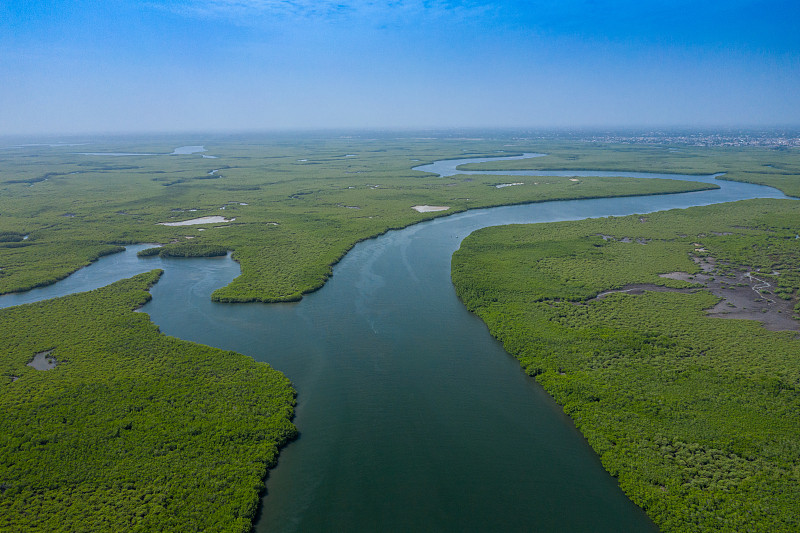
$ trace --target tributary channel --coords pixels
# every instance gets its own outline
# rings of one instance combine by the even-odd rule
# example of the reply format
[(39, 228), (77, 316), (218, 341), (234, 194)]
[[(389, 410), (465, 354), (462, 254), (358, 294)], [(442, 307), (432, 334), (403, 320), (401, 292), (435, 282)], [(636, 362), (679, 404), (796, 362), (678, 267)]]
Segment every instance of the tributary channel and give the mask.
[[(135, 258), (136, 246), (122, 254), (106, 257), (53, 286), (0, 298), (1, 307), (92, 288), (157, 267), (166, 273), (152, 289), (153, 300), (142, 309), (166, 334), (246, 354), (287, 374), (298, 391), (295, 421), (301, 436), (282, 450), (278, 466), (270, 472), (263, 505), (254, 529), (259, 532), (326, 531), (554, 531), (586, 532), (657, 531), (656, 527), (624, 494), (563, 411), (489, 334), (484, 324), (458, 301), (450, 280), (450, 258), (464, 237), (479, 228), (503, 224), (545, 222), (643, 213), (757, 197), (786, 198), (776, 189), (697, 176), (663, 175), (616, 172), (478, 172), (505, 176), (598, 175), (671, 178), (718, 183), (722, 189), (669, 195), (561, 201), (467, 211), (408, 227), (356, 245), (334, 269), (334, 275), (322, 289), (293, 304), (222, 304), (210, 302), (209, 293), (238, 276), (239, 265), (226, 258), (192, 259)], [(497, 160), (486, 158), (439, 162), (416, 168), (450, 176), (461, 163)]]

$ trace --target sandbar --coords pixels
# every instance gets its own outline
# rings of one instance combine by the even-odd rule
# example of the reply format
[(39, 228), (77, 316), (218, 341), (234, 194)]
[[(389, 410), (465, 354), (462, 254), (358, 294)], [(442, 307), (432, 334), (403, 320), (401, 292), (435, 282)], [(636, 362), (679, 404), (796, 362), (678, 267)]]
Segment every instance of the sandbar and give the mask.
[(171, 226), (182, 226), (213, 223), (230, 222), (236, 218), (228, 219), (222, 216), (208, 216), (177, 222), (169, 222), (159, 223), (160, 225)]
[(438, 206), (422, 205), (418, 205), (411, 208), (421, 213), (426, 212), (446, 211), (451, 208), (448, 206)]

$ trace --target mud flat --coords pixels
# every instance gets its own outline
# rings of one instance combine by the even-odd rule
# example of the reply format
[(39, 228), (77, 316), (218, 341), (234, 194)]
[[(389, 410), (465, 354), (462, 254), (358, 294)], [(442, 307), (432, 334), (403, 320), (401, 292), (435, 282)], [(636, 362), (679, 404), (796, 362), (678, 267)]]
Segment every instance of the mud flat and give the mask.
[(679, 289), (650, 284), (629, 284), (620, 289), (601, 292), (595, 299), (600, 299), (612, 293), (625, 293), (638, 296), (646, 291), (687, 293), (699, 290), (707, 290), (722, 300), (707, 311), (708, 316), (716, 318), (755, 320), (762, 323), (765, 329), (772, 331), (800, 331), (800, 322), (794, 318), (793, 301), (780, 299), (770, 291), (773, 286), (756, 272), (738, 270), (725, 275), (716, 270), (716, 261), (711, 257), (695, 258), (694, 261), (698, 263), (703, 272), (695, 274), (683, 272), (675, 272), (659, 275), (664, 278), (684, 281), (696, 284), (700, 287)]

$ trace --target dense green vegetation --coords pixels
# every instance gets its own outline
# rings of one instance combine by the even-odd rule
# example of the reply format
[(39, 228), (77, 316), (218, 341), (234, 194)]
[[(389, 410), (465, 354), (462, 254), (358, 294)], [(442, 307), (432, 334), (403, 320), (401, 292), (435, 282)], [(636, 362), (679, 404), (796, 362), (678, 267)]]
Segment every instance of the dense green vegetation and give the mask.
[(25, 239), (25, 235), (18, 232), (8, 231), (0, 232), (0, 242), (5, 243), (14, 243), (21, 242)]
[[(693, 282), (664, 279), (659, 274), (681, 271), (696, 274), (701, 270), (693, 258), (714, 257), (718, 267), (714, 275), (723, 279), (730, 271), (762, 269), (758, 276), (778, 283), (774, 293), (797, 301), (800, 284), (800, 202), (774, 200), (755, 200), (637, 216), (549, 224), (498, 227), (481, 230), (468, 237), (453, 257), (452, 277), (461, 300), (487, 323), (491, 331), (563, 407), (600, 456), (606, 469), (618, 478), (622, 488), (665, 531), (799, 531), (797, 502), (800, 498), (800, 342), (795, 331), (769, 332), (756, 321), (709, 318), (704, 312), (720, 299), (702, 289), (687, 293), (646, 291), (638, 296), (618, 293), (594, 300), (600, 292), (634, 283), (690, 288)], [(761, 293), (766, 298), (774, 298), (773, 289)]]
[[(775, 296), (798, 299), (797, 214), (792, 203), (750, 202), (734, 210), (718, 208), (550, 226), (546, 230), (500, 229), (475, 236), (456, 257), (453, 274), (461, 296), (568, 410), (631, 497), (646, 508), (665, 529), (792, 528), (791, 504), (797, 497), (797, 341), (790, 335), (766, 332), (759, 325), (709, 320), (701, 311), (716, 300), (706, 293), (617, 296), (589, 302), (599, 291), (635, 282), (687, 287), (690, 283), (656, 277), (658, 272), (699, 268), (688, 257), (698, 242), (722, 265), (747, 265), (776, 282)], [(410, 169), (440, 159), (545, 152), (551, 155), (533, 160), (486, 164), (492, 168), (595, 169), (695, 173), (727, 172), (726, 178), (773, 185), (799, 195), (797, 150), (650, 147), (488, 139), (267, 137), (261, 137), (106, 141), (88, 146), (15, 146), (0, 150), (0, 293), (23, 290), (53, 282), (127, 243), (159, 243), (140, 254), (182, 257), (223, 255), (232, 250), (243, 274), (212, 297), (220, 301), (292, 301), (324, 284), (333, 266), (356, 242), (409, 224), (471, 208), (559, 199), (668, 193), (709, 187), (700, 183), (620, 178), (535, 178), (522, 186), (495, 188), (502, 178), (476, 175), (440, 178)], [(0, 530), (248, 530), (267, 467), (274, 462), (279, 445), (293, 436), (291, 386), (279, 373), (244, 356), (164, 337), (143, 315), (131, 311), (148, 299), (146, 288), (158, 278), (153, 272), (88, 293), (0, 312)], [(59, 365), (43, 372), (26, 366), (35, 354), (49, 351)], [(177, 145), (204, 144), (211, 155), (168, 155)], [(186, 226), (160, 224), (222, 214), (226, 222)], [(445, 212), (419, 213), (410, 208), (421, 204), (450, 206)], [(111, 156), (79, 154), (83, 152), (135, 152), (161, 155)]]
[[(24, 290), (60, 279), (100, 256), (120, 249), (117, 245), (137, 242), (182, 243), (181, 252), (192, 256), (191, 246), (231, 250), (242, 268), (242, 275), (212, 296), (219, 301), (270, 301), (295, 300), (324, 284), (334, 265), (356, 242), (433, 217), (477, 207), (573, 198), (663, 193), (708, 188), (705, 184), (659, 180), (638, 180), (626, 178), (582, 178), (578, 183), (565, 178), (541, 178), (522, 186), (496, 188), (498, 176), (464, 176), (442, 179), (410, 168), (439, 159), (498, 155), (499, 149), (517, 153), (548, 148), (502, 138), (494, 140), (422, 139), (411, 137), (353, 138), (267, 137), (217, 138), (198, 140), (171, 137), (147, 141), (124, 139), (78, 147), (19, 147), (0, 150), (0, 235), (11, 236), (0, 240), (0, 293)], [(214, 160), (197, 155), (110, 156), (82, 155), (77, 151), (167, 154), (180, 144), (204, 144)], [(172, 227), (157, 224), (211, 215), (224, 215), (231, 222)], [(450, 206), (445, 212), (418, 213), (410, 207), (424, 204)]]
[(153, 256), (168, 257), (215, 257), (227, 255), (227, 250), (225, 247), (208, 244), (198, 244), (198, 245), (183, 243), (172, 244), (162, 247), (147, 248), (136, 253), (138, 257), (149, 257)]
[[(0, 531), (246, 531), (250, 529), (267, 469), (276, 461), (278, 448), (297, 433), (291, 422), (295, 393), (285, 376), (268, 366), (245, 356), (164, 336), (145, 314), (133, 312), (150, 298), (147, 288), (158, 280), (157, 270), (97, 290), (43, 302), (0, 310)], [(27, 365), (37, 353), (46, 351), (59, 363), (53, 370), (39, 371)]]

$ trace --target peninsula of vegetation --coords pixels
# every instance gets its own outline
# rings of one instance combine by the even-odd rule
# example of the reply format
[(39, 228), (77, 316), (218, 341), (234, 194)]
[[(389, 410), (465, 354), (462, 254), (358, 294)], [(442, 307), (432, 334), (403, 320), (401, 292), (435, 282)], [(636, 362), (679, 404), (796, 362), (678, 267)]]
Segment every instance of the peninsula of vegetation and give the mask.
[(458, 294), (470, 310), (478, 314), (521, 364), (564, 408), (631, 499), (645, 510), (663, 531), (796, 531), (800, 526), (796, 510), (800, 492), (800, 345), (797, 322), (800, 204), (791, 200), (754, 200), (638, 216), (541, 225), (485, 228), (467, 238), (452, 259), (452, 278)]
[[(292, 422), (295, 390), (280, 372), (239, 354), (164, 336), (145, 314), (133, 312), (150, 298), (147, 289), (158, 280), (161, 271), (154, 271), (86, 293), (0, 310), (0, 412), (0, 531), (250, 531), (268, 467), (276, 462), (279, 447), (297, 434)], [(58, 363), (52, 370), (35, 369), (26, 363), (43, 352)]]

